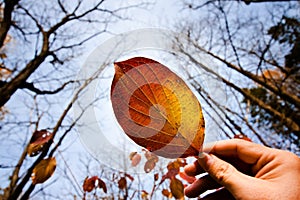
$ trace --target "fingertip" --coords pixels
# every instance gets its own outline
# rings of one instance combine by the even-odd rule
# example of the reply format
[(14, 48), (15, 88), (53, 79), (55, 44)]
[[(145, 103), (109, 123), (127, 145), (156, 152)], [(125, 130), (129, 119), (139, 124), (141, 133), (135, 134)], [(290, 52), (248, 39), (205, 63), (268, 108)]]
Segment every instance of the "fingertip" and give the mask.
[(195, 176), (197, 175), (205, 172), (200, 165), (198, 161), (196, 161), (193, 163), (185, 166), (184, 169), (185, 173), (189, 176)]
[(194, 198), (200, 195), (199, 191), (195, 190), (195, 186), (194, 188), (193, 184), (190, 185), (184, 188), (184, 193), (186, 197), (190, 198)]
[(202, 153), (200, 157), (199, 155), (198, 162), (198, 163), (201, 167), (203, 169), (206, 171), (208, 171), (208, 170), (213, 163), (214, 159), (213, 160), (213, 155), (208, 154), (206, 153)]

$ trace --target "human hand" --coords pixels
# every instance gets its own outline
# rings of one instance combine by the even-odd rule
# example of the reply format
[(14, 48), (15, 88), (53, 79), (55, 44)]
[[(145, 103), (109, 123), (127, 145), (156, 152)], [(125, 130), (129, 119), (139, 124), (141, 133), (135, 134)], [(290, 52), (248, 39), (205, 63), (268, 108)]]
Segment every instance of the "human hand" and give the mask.
[(257, 199), (272, 200), (276, 199), (293, 200), (299, 199), (300, 195), (300, 158), (294, 154), (284, 150), (273, 149), (254, 143), (239, 139), (233, 139), (216, 142), (213, 147), (204, 147), (203, 152), (209, 152), (209, 154), (203, 153), (198, 160), (192, 164), (186, 166), (184, 169), (186, 173), (191, 176), (195, 176), (206, 171), (210, 175), (206, 175), (197, 180), (192, 184), (185, 188), (185, 194), (189, 197), (197, 197), (208, 190), (220, 188), (224, 185), (224, 189), (220, 189), (204, 197), (204, 199), (234, 199), (249, 200)]

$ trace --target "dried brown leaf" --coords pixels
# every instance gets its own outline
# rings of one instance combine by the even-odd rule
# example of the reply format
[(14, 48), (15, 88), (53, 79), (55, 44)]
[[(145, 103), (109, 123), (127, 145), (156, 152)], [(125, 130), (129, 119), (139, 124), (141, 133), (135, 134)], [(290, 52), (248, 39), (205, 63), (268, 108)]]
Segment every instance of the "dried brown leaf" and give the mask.
[(176, 199), (183, 199), (184, 197), (184, 187), (183, 183), (179, 180), (175, 178), (172, 178), (170, 184), (170, 189), (172, 194), (175, 198)]
[(123, 190), (124, 189), (127, 187), (127, 181), (125, 177), (121, 177), (118, 182), (118, 185), (119, 189)]
[(43, 183), (51, 177), (55, 170), (56, 166), (56, 159), (53, 157), (42, 160), (38, 163), (33, 170), (31, 177), (33, 185), (34, 184), (36, 184)]
[(42, 130), (38, 131), (35, 131), (33, 134), (28, 147), (27, 151), (28, 155), (32, 157), (37, 155), (42, 151), (45, 146), (51, 139), (53, 134), (49, 132), (46, 130)]

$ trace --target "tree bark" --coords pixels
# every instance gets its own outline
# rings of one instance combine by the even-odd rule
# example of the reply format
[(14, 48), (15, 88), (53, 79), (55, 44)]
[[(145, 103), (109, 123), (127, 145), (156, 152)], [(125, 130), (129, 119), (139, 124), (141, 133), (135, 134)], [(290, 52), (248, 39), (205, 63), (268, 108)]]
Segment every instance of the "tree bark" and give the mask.
[(9, 82), (5, 83), (0, 89), (1, 98), (0, 99), (0, 107), (1, 107), (6, 104), (6, 103), (17, 90), (17, 89), (21, 87), (21, 85), (25, 84), (26, 81), (33, 72), (39, 67), (41, 63), (43, 63), (46, 58), (49, 54), (48, 47), (47, 49), (43, 49), (43, 51), (30, 62), (29, 62), (23, 70), (14, 78)]
[(4, 44), (4, 42), (8, 32), (12, 24), (12, 14), (14, 7), (18, 4), (19, 0), (6, 0), (4, 1), (5, 5), (3, 12), (3, 18), (1, 22), (0, 23), (0, 49)]

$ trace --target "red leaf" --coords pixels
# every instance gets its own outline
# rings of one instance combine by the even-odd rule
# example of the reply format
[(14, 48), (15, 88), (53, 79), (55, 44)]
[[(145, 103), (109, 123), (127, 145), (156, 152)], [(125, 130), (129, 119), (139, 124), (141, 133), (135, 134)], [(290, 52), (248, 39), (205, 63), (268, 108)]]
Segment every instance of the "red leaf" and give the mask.
[(157, 173), (155, 174), (154, 175), (154, 181), (157, 181), (159, 178), (159, 174)]
[(119, 189), (123, 190), (124, 189), (127, 187), (127, 182), (125, 177), (121, 177), (118, 182), (118, 185)]
[(105, 182), (99, 178), (98, 181), (99, 181), (98, 186), (100, 189), (101, 187), (106, 194), (107, 192), (107, 188)]
[(204, 138), (204, 120), (199, 102), (195, 96), (183, 80), (165, 66), (153, 60), (147, 58), (137, 57), (121, 62), (115, 63), (115, 75), (112, 83), (111, 92), (111, 98), (112, 104), (116, 118), (124, 131), (133, 141), (158, 155), (170, 158), (193, 156), (197, 156), (201, 150)]
[(94, 189), (98, 187), (103, 189), (104, 192), (107, 193), (107, 188), (105, 182), (102, 180), (97, 176), (94, 176), (90, 178), (87, 177), (84, 181), (83, 186), (83, 190), (86, 192), (90, 192), (94, 190)]
[(184, 180), (188, 182), (190, 184), (192, 184), (195, 180), (196, 182), (196, 178), (191, 176), (189, 176), (183, 171), (184, 172), (179, 172), (179, 176)]
[(125, 177), (129, 178), (131, 181), (134, 181), (134, 177), (129, 174), (125, 173)]
[(90, 178), (87, 177), (84, 181), (83, 186), (83, 190), (86, 192), (91, 192), (96, 186), (96, 180), (98, 180), (98, 177), (96, 176), (94, 176)]
[(170, 169), (166, 174), (162, 176), (161, 183), (163, 182), (167, 179), (171, 179), (175, 177), (179, 172), (179, 170), (175, 169)]
[(181, 158), (178, 158), (174, 161), (170, 162), (167, 166), (168, 172), (164, 175), (163, 176), (161, 182), (162, 183), (166, 179), (170, 179), (175, 178), (175, 176), (179, 173), (180, 169), (180, 167), (184, 167), (187, 164), (185, 159)]
[(167, 189), (163, 189), (162, 192), (163, 196), (164, 196), (168, 198), (172, 198), (172, 193)]
[(38, 155), (42, 150), (45, 146), (50, 140), (52, 137), (52, 133), (51, 133), (46, 130), (41, 130), (39, 131), (35, 131), (33, 134), (28, 147), (27, 151), (28, 155), (32, 157)]

